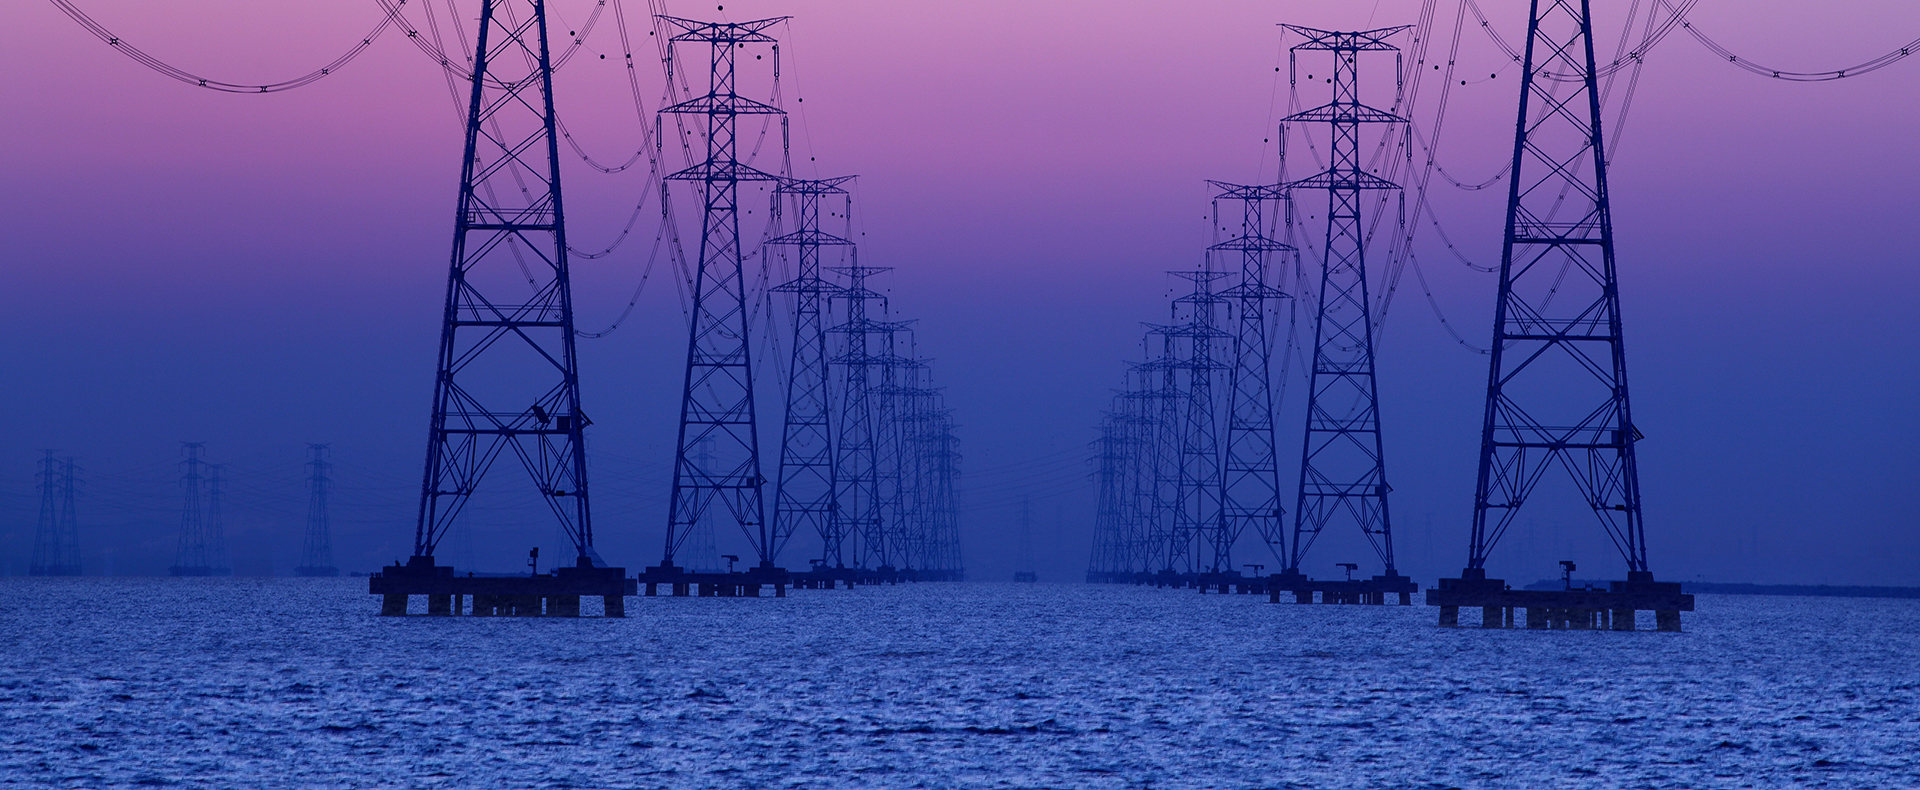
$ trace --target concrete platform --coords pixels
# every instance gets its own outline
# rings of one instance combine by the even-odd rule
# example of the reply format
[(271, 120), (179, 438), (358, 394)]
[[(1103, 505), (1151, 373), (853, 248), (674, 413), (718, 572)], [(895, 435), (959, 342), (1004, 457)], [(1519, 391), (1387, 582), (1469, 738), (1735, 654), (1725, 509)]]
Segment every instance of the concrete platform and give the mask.
[(369, 593), (382, 596), (382, 616), (405, 616), (411, 595), (426, 596), (428, 616), (540, 616), (579, 617), (581, 596), (602, 596), (606, 617), (625, 617), (624, 597), (636, 594), (636, 582), (625, 577), (624, 568), (596, 567), (590, 564), (557, 568), (547, 574), (520, 576), (487, 576), (459, 575), (453, 567), (436, 565), (432, 557), (415, 556), (404, 565), (397, 563), (369, 576)]
[(1427, 604), (1440, 607), (1439, 624), (1443, 627), (1459, 627), (1460, 608), (1481, 608), (1481, 627), (1563, 630), (1636, 630), (1635, 611), (1654, 611), (1656, 631), (1681, 632), (1680, 613), (1694, 611), (1694, 596), (1681, 592), (1680, 582), (1655, 582), (1649, 572), (1631, 572), (1627, 581), (1611, 581), (1606, 589), (1590, 588), (1551, 591), (1511, 589), (1503, 580), (1484, 578), (1484, 570), (1476, 574), (1470, 568), (1461, 578), (1443, 579), (1427, 593)]
[(1295, 603), (1303, 603), (1383, 605), (1392, 597), (1397, 605), (1411, 605), (1413, 596), (1419, 592), (1419, 584), (1408, 577), (1395, 573), (1391, 575), (1378, 575), (1365, 579), (1339, 580), (1314, 580), (1297, 573), (1291, 574), (1282, 573), (1270, 576), (1267, 590), (1270, 602), (1279, 603), (1290, 593)]

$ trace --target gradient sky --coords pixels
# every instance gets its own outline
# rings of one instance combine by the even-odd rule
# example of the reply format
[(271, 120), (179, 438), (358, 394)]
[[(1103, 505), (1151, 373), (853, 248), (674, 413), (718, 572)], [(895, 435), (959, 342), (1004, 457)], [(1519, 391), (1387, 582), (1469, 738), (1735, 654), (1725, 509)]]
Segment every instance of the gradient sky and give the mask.
[[(240, 572), (288, 572), (305, 508), (298, 477), (305, 442), (332, 442), (342, 473), (335, 515), (340, 565), (359, 570), (405, 555), (410, 544), (458, 167), (459, 120), (437, 68), (395, 35), (317, 85), (270, 96), (213, 94), (151, 73), (92, 38), (47, 3), (21, 3), (0, 33), (0, 183), (4, 183), (0, 383), (0, 561), (14, 574), (26, 565), (37, 502), (31, 474), (40, 447), (78, 456), (90, 480), (80, 507), (90, 569), (157, 573), (173, 560), (178, 442), (203, 440), (234, 477), (229, 531)], [(886, 284), (949, 392), (965, 451), (965, 550), (975, 578), (1005, 578), (1018, 497), (1032, 495), (1044, 578), (1076, 579), (1085, 566), (1093, 513), (1088, 443), (1126, 360), (1140, 357), (1141, 321), (1163, 320), (1174, 268), (1195, 266), (1208, 237), (1206, 179), (1272, 179), (1271, 127), (1284, 103), (1278, 22), (1345, 29), (1410, 23), (1418, 2), (1033, 3), (750, 2), (669, 5), (675, 15), (747, 19), (791, 13), (782, 37), (796, 158), (827, 176), (855, 172), (863, 261), (897, 267)], [(1920, 310), (1920, 255), (1910, 237), (1920, 180), (1920, 62), (1832, 83), (1789, 84), (1742, 73), (1678, 34), (1650, 54), (1612, 171), (1622, 290), (1652, 568), (1664, 578), (1920, 585)], [(1486, 361), (1452, 342), (1409, 277), (1387, 318), (1379, 375), (1403, 567), (1424, 581), (1457, 570), (1465, 553)], [(627, 326), (581, 348), (599, 543), (608, 559), (635, 567), (657, 561), (685, 334), (680, 305), (660, 278)], [(287, 4), (89, 0), (80, 7), (133, 43), (188, 70), (231, 82), (283, 79), (328, 60), (378, 19), (374, 3)], [(1851, 65), (1920, 36), (1920, 6), (1891, 0), (1846, 3), (1705, 1), (1692, 16), (1700, 27), (1751, 59), (1802, 71)], [(1510, 153), (1515, 70), (1476, 30), (1467, 31), (1440, 164), (1465, 179), (1492, 176)], [(619, 159), (639, 141), (609, 17), (555, 81), (560, 115), (597, 157)], [(643, 187), (640, 174), (598, 175), (568, 161), (570, 232), (577, 247), (596, 248), (614, 236)], [(1562, 557), (1618, 575), (1594, 525), (1575, 522), (1503, 545), (1494, 569), (1520, 580), (1549, 577)], [(1489, 336), (1493, 277), (1458, 266), (1428, 232), (1418, 242), (1438, 306), (1472, 343)], [(604, 261), (576, 261), (578, 321), (587, 330), (609, 324), (633, 289), (652, 229)], [(1434, 189), (1436, 212), (1466, 256), (1497, 260), (1504, 192)], [(1517, 0), (1480, 0), (1509, 40), (1523, 36), (1525, 5)], [(585, 20), (591, 0), (553, 0), (557, 28)], [(1624, 2), (1596, 2), (1609, 50)], [(1300, 387), (1290, 385), (1281, 425), (1299, 425)], [(510, 565), (511, 551), (483, 544), (480, 563)], [(1438, 2), (1442, 36), (1456, 5)]]

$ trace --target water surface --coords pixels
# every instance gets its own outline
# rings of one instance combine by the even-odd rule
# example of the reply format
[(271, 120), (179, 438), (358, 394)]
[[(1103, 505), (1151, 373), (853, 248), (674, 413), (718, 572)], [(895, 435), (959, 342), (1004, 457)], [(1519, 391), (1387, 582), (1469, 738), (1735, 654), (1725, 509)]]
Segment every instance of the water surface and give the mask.
[(889, 788), (1920, 788), (1920, 601), (1700, 595), (1685, 634), (1439, 630), (1434, 608), (1272, 605), (1259, 597), (1085, 585), (931, 584), (850, 591), (796, 591), (789, 599), (629, 599), (629, 619), (379, 618), (361, 579), (0, 579), (0, 787)]

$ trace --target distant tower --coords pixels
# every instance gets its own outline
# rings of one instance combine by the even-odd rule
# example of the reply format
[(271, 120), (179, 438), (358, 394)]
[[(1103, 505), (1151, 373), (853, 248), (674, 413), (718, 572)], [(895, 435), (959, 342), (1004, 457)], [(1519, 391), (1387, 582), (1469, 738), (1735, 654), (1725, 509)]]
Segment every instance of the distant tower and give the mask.
[[(209, 511), (217, 510), (217, 504), (209, 508), (207, 481), (202, 467), (207, 467), (201, 456), (204, 444), (197, 442), (183, 443), (186, 457), (183, 463), (183, 506), (176, 561), (168, 570), (171, 576), (208, 576), (231, 575), (231, 570), (225, 563), (223, 537), (218, 530), (217, 517)], [(212, 502), (217, 503), (217, 493)]]
[(533, 484), (522, 501), (552, 515), (571, 545), (564, 562), (583, 565), (595, 562), (582, 430), (590, 423), (581, 411), (569, 267), (553, 101), (546, 8), (543, 0), (482, 0), (476, 33), (460, 185), (424, 475), (411, 566), (422, 576), (433, 576), (434, 554), (496, 461), (504, 455), (519, 461)]
[(907, 388), (904, 383), (919, 363), (898, 353), (899, 338), (911, 322), (887, 321), (879, 325), (877, 337), (881, 345), (881, 353), (873, 357), (874, 368), (878, 373), (879, 385), (870, 391), (874, 404), (876, 474), (879, 518), (874, 533), (876, 539), (868, 542), (868, 548), (879, 570), (911, 568), (912, 558), (908, 551), (906, 530), (908, 526), (904, 510), (905, 492), (903, 488), (906, 459), (904, 428)]
[(794, 334), (787, 381), (779, 473), (776, 485), (772, 553), (774, 557), (795, 531), (813, 531), (823, 543), (823, 556), (831, 560), (842, 557), (841, 532), (835, 524), (836, 494), (827, 316), (833, 286), (821, 277), (820, 258), (823, 247), (849, 248), (850, 240), (821, 230), (820, 210), (823, 197), (840, 204), (842, 218), (851, 213), (844, 185), (852, 176), (820, 180), (784, 180), (776, 190), (776, 198), (790, 198), (795, 208), (797, 231), (768, 240), (767, 244), (794, 248), (798, 259), (796, 279), (774, 288), (795, 296)]
[(310, 495), (307, 525), (300, 564), (294, 569), (297, 576), (308, 577), (338, 577), (339, 572), (333, 561), (328, 504), (329, 474), (331, 464), (327, 461), (328, 444), (309, 444), (310, 458), (308, 462)]
[(1192, 292), (1175, 300), (1176, 307), (1185, 306), (1189, 319), (1186, 324), (1168, 328), (1172, 336), (1185, 340), (1186, 355), (1177, 366), (1187, 374), (1179, 428), (1178, 457), (1178, 486), (1174, 512), (1173, 541), (1182, 548), (1196, 542), (1208, 550), (1202, 555), (1196, 547), (1189, 549), (1191, 570), (1198, 572), (1219, 572), (1231, 570), (1231, 544), (1221, 506), (1221, 424), (1214, 386), (1229, 365), (1219, 357), (1231, 336), (1216, 325), (1219, 310), (1228, 300), (1215, 292), (1213, 284), (1228, 274), (1207, 269), (1172, 273), (1193, 283)]
[[(888, 325), (869, 316), (870, 303), (884, 303), (884, 297), (867, 286), (867, 278), (888, 269), (861, 265), (856, 253), (848, 266), (832, 269), (847, 278), (846, 284), (832, 295), (843, 302), (845, 319), (830, 330), (844, 336), (839, 353), (832, 361), (842, 368), (841, 408), (838, 423), (838, 438), (835, 444), (837, 496), (836, 540), (830, 543), (824, 565), (841, 566), (847, 558), (839, 552), (850, 553), (855, 564), (863, 566), (868, 553), (885, 549), (880, 533), (881, 523), (877, 450), (877, 357), (868, 345), (872, 336), (885, 330)], [(852, 546), (842, 546), (849, 537), (856, 543)]]
[[(692, 313), (667, 534), (660, 569), (671, 569), (695, 526), (706, 519), (738, 527), (750, 543), (761, 568), (773, 568), (773, 546), (764, 499), (750, 350), (748, 297), (739, 224), (739, 191), (741, 182), (776, 181), (780, 177), (757, 170), (739, 159), (737, 122), (740, 115), (780, 116), (782, 109), (738, 95), (735, 62), (748, 45), (775, 44), (775, 39), (763, 32), (786, 17), (739, 23), (702, 22), (663, 16), (658, 19), (682, 30), (670, 42), (707, 44), (709, 52), (709, 89), (705, 94), (665, 108), (660, 113), (704, 118), (705, 159), (667, 178), (697, 185), (703, 207), (699, 254), (694, 274)], [(701, 441), (713, 441), (713, 457), (705, 464), (697, 459)]]
[(1328, 197), (1326, 231), (1295, 524), (1283, 575), (1299, 577), (1304, 556), (1331, 523), (1353, 523), (1373, 547), (1388, 578), (1396, 578), (1376, 383), (1373, 326), (1364, 251), (1367, 237), (1362, 208), (1363, 196), (1370, 191), (1400, 189), (1397, 185), (1371, 174), (1360, 156), (1360, 130), (1363, 124), (1403, 124), (1405, 119), (1359, 102), (1358, 63), (1364, 53), (1399, 51), (1384, 40), (1405, 27), (1353, 32), (1332, 32), (1286, 25), (1307, 40), (1291, 48), (1290, 60), (1303, 51), (1323, 51), (1332, 54), (1330, 103), (1286, 117), (1285, 123), (1325, 123), (1330, 129), (1328, 170), (1286, 185), (1287, 191), (1324, 190)]
[(75, 505), (75, 465), (73, 459), (55, 460), (54, 450), (46, 450), (39, 475), (42, 499), (29, 574), (35, 576), (76, 576), (81, 574)]
[(1030, 583), (1037, 581), (1033, 548), (1030, 506), (1030, 496), (1022, 494), (1021, 505), (1017, 562), (1014, 581)]
[(1282, 187), (1214, 182), (1216, 214), (1221, 200), (1240, 203), (1238, 235), (1210, 246), (1209, 251), (1239, 267), (1239, 281), (1222, 293), (1236, 309), (1226, 428), (1224, 441), (1219, 552), (1226, 571), (1233, 567), (1226, 554), (1249, 525), (1276, 557), (1284, 558), (1281, 501), (1271, 368), (1272, 341), (1268, 334), (1269, 303), (1288, 296), (1269, 282), (1269, 261), (1275, 253), (1292, 251), (1292, 247), (1272, 239), (1267, 231), (1275, 219), (1268, 206), (1278, 207), (1287, 195)]

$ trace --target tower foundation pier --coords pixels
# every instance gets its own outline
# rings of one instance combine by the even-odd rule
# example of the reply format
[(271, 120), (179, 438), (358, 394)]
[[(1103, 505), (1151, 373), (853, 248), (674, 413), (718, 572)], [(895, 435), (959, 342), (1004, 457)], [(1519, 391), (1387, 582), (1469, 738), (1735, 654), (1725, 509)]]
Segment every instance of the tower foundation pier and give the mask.
[(1635, 631), (1635, 612), (1654, 611), (1657, 631), (1681, 632), (1681, 613), (1694, 610), (1694, 595), (1683, 593), (1678, 582), (1656, 582), (1648, 578), (1610, 582), (1606, 589), (1536, 590), (1511, 590), (1503, 580), (1470, 577), (1439, 580), (1439, 585), (1427, 591), (1427, 604), (1440, 607), (1439, 619), (1441, 627), (1457, 627), (1460, 607), (1481, 607), (1483, 628), (1514, 627), (1514, 609), (1524, 609), (1524, 627), (1529, 630), (1596, 630)]

